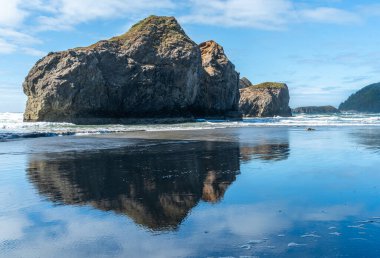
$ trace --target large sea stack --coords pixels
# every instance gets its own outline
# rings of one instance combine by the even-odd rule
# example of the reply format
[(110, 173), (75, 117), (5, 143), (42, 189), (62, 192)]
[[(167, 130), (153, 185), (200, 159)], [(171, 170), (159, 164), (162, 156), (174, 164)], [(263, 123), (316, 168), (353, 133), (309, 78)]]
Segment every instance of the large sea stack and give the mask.
[(375, 113), (380, 113), (380, 83), (376, 83), (374, 84), (368, 85), (349, 97), (346, 101), (339, 105), (339, 109), (342, 111), (351, 111)]
[(240, 89), (240, 98), (239, 107), (241, 111), (245, 117), (264, 117), (283, 116), (285, 117), (292, 116), (291, 110), (289, 106), (289, 91), (287, 85), (283, 83), (266, 82), (256, 85), (254, 85)]
[(201, 115), (218, 115), (223, 116), (238, 109), (239, 91), (238, 74), (225, 55), (222, 48), (213, 41), (204, 43), (199, 46), (188, 37), (174, 17), (165, 17), (151, 16), (136, 24), (126, 33), (120, 36), (98, 42), (90, 46), (49, 54), (37, 62), (26, 77), (23, 87), (28, 99), (24, 117), (24, 121), (52, 121), (82, 123), (97, 123), (120, 122), (124, 119), (133, 118), (189, 117)]

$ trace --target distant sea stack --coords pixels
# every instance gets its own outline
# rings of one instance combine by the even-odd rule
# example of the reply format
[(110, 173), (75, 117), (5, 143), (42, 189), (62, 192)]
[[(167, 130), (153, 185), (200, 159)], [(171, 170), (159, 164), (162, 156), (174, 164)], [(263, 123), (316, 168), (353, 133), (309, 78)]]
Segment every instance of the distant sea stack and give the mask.
[(136, 24), (125, 34), (106, 40), (100, 41), (90, 46), (50, 54), (38, 61), (28, 74), (23, 84), (24, 92), (28, 98), (24, 117), (24, 121), (49, 121), (83, 123), (98, 123), (119, 122), (127, 118), (150, 118), (187, 117), (212, 115), (225, 116), (238, 111), (239, 91), (239, 76), (234, 66), (225, 55), (222, 47), (212, 41), (203, 43), (199, 46), (188, 37), (174, 17), (165, 17), (151, 16)]
[(289, 106), (289, 91), (287, 85), (283, 83), (266, 82), (257, 85), (253, 85), (242, 89), (240, 89), (240, 99), (239, 106), (240, 110), (245, 117), (264, 117), (283, 116), (285, 117), (292, 116), (291, 110)]
[(340, 111), (336, 108), (330, 105), (326, 106), (311, 106), (299, 107), (292, 110), (293, 113), (304, 114), (329, 114), (340, 113)]
[(376, 83), (374, 84), (368, 85), (349, 97), (348, 99), (339, 106), (339, 110), (344, 111), (350, 111), (365, 112), (376, 113), (380, 112), (380, 83)]

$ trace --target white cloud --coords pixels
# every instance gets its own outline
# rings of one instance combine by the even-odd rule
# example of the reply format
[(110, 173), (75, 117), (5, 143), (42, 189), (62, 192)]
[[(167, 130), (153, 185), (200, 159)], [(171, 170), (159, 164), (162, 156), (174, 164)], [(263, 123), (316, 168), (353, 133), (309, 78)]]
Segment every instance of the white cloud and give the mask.
[(28, 34), (21, 32), (18, 31), (12, 28), (1, 28), (0, 26), (0, 53), (5, 54), (13, 53), (19, 50), (20, 50), (24, 49), (23, 53), (29, 54), (36, 55), (37, 52), (33, 52), (29, 50), (33, 49), (29, 46), (42, 43), (40, 40)]
[(0, 39), (0, 54), (8, 54), (12, 53), (16, 50), (16, 46), (12, 44), (11, 44), (3, 39), (1, 37)]
[(287, 0), (238, 0), (211, 0), (207, 1), (199, 0), (190, 0), (191, 13), (180, 18), (181, 21), (188, 23), (197, 23), (232, 27), (236, 26), (245, 27), (251, 27), (265, 29), (274, 29), (285, 25), (293, 14), (293, 3)]
[(26, 12), (19, 8), (19, 6), (21, 2), (20, 0), (0, 0), (0, 7), (1, 5), (0, 12), (0, 26), (13, 27), (21, 24), (26, 16), (27, 14)]
[(0, 28), (0, 35), (5, 38), (9, 41), (20, 44), (28, 44), (26, 45), (33, 44), (38, 44), (42, 41), (28, 34), (21, 32), (17, 31), (13, 29), (4, 28)]
[(73, 28), (75, 25), (99, 19), (113, 19), (123, 17), (125, 18), (131, 15), (143, 12), (161, 9), (169, 9), (174, 8), (175, 4), (170, 0), (153, 1), (149, 0), (130, 1), (120, 0), (97, 1), (89, 0), (83, 0), (79, 1), (75, 0), (61, 0), (57, 1), (50, 1), (48, 4), (49, 8), (48, 9), (53, 11), (47, 15), (38, 16), (39, 30), (64, 30)]
[(361, 20), (360, 16), (354, 13), (347, 11), (334, 8), (333, 8), (319, 7), (321, 8), (302, 10), (299, 13), (301, 20), (316, 22), (324, 23), (343, 24), (350, 24), (359, 23)]
[[(22, 1), (18, 0), (0, 0), (0, 54), (8, 54), (17, 52), (22, 46), (28, 46), (41, 43), (41, 41), (27, 33), (22, 32), (22, 28), (24, 25), (24, 19), (30, 14), (25, 10), (21, 8)], [(26, 51), (23, 52), (27, 53)]]
[(319, 23), (342, 24), (351, 24), (361, 22), (361, 17), (353, 12), (345, 10), (334, 8), (320, 6), (318, 7), (299, 5), (294, 1), (286, 0), (211, 0), (207, 1), (199, 0), (190, 0), (189, 7), (192, 9), (190, 13), (181, 17), (181, 21), (188, 23), (194, 23), (233, 27), (247, 27), (263, 29), (280, 29), (285, 27), (290, 24), (295, 23), (314, 22)]
[(33, 48), (29, 47), (22, 47), (21, 49), (25, 54), (38, 57), (42, 57), (46, 55), (47, 53), (43, 51)]

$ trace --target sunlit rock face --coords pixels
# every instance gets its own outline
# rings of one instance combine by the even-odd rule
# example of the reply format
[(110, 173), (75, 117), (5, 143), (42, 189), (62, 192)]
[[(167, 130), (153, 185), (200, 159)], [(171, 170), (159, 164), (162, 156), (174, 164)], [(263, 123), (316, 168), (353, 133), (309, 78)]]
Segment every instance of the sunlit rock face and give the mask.
[(40, 60), (32, 67), (23, 84), (24, 92), (28, 98), (24, 116), (24, 121), (44, 121), (69, 122), (85, 124), (102, 123), (123, 123), (126, 119), (140, 118), (192, 117), (205, 114), (226, 116), (232, 111), (237, 111), (239, 98), (238, 75), (233, 65), (227, 58), (221, 46), (212, 41), (204, 43), (199, 46), (189, 38), (174, 17), (151, 16), (136, 24), (125, 34), (98, 42), (92, 45), (49, 54)]
[(228, 111), (231, 113), (238, 110), (239, 96), (239, 74), (235, 71), (235, 67), (227, 57), (222, 46), (211, 40), (202, 43), (199, 45), (201, 52), (203, 70), (199, 92), (197, 97), (195, 105), (197, 108), (197, 113), (204, 115), (213, 115), (217, 114), (221, 115)]
[(100, 210), (111, 211), (127, 215), (137, 223), (153, 230), (176, 229), (192, 208), (201, 200), (214, 203), (221, 200), (230, 184), (234, 182), (239, 171), (239, 146), (235, 143), (199, 142), (188, 144), (185, 149), (179, 144), (154, 145), (147, 148), (107, 150), (91, 153), (85, 153), (47, 154), (42, 157), (35, 157), (30, 160), (27, 173), (31, 182), (35, 185), (39, 192), (50, 200), (61, 204), (90, 205)]
[(288, 87), (286, 84), (282, 83), (267, 82), (256, 85), (254, 85), (240, 89), (240, 95), (239, 108), (245, 117), (267, 117), (280, 116), (287, 117), (292, 116), (291, 110), (289, 106), (290, 97)]

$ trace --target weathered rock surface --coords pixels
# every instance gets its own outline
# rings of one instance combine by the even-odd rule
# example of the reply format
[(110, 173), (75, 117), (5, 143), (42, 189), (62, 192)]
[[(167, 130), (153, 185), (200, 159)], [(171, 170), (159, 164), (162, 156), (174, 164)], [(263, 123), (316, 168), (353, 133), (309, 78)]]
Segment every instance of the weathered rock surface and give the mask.
[(348, 99), (339, 106), (339, 110), (344, 111), (352, 111), (363, 112), (376, 113), (380, 112), (380, 83), (376, 83), (374, 84), (368, 85), (349, 97)]
[(240, 90), (240, 98), (239, 107), (244, 116), (249, 117), (256, 117), (291, 116), (291, 110), (289, 107), (289, 91), (287, 85), (283, 83), (266, 82), (261, 84), (251, 86)]
[(239, 88), (241, 89), (252, 86), (253, 85), (250, 80), (245, 77), (244, 77), (240, 79), (239, 84)]
[(235, 67), (229, 60), (225, 54), (223, 49), (220, 45), (213, 41), (207, 41), (199, 45), (201, 52), (203, 71), (200, 91), (197, 100), (197, 113), (208, 115), (217, 114), (223, 114), (226, 110), (233, 111), (238, 111), (239, 93), (238, 87), (239, 83), (239, 74), (235, 71)]
[(328, 105), (329, 106), (311, 106), (299, 107), (292, 110), (293, 113), (297, 113), (312, 114), (329, 114), (340, 113), (340, 111), (336, 108), (332, 106)]
[(163, 17), (151, 16), (134, 25), (126, 34), (99, 42), (88, 47), (73, 49), (55, 53), (51, 53), (36, 63), (27, 76), (23, 85), (24, 91), (28, 98), (26, 109), (24, 115), (24, 121), (57, 121), (85, 123), (98, 122), (120, 122), (120, 118), (183, 117), (202, 114), (210, 114), (217, 113), (222, 115), (232, 110), (237, 110), (238, 94), (238, 76), (233, 66), (225, 56), (221, 47), (216, 44), (201, 45), (202, 49), (188, 37), (174, 17)]

